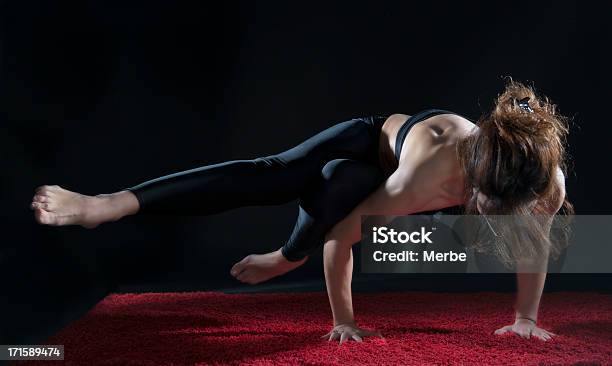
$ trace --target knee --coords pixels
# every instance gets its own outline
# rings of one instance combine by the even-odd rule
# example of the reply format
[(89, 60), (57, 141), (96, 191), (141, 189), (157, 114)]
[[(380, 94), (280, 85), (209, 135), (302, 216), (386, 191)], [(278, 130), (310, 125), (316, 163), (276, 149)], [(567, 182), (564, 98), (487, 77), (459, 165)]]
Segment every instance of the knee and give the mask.
[(321, 175), (326, 182), (335, 186), (348, 186), (352, 184), (357, 184), (363, 186), (376, 184), (380, 183), (382, 174), (379, 168), (375, 165), (348, 159), (335, 159), (330, 161), (322, 168)]
[(321, 174), (324, 182), (320, 188), (312, 192), (302, 200), (303, 207), (316, 218), (325, 222), (334, 223), (345, 216), (383, 181), (382, 173), (376, 166), (352, 160), (344, 159), (337, 159), (329, 162), (322, 169)]

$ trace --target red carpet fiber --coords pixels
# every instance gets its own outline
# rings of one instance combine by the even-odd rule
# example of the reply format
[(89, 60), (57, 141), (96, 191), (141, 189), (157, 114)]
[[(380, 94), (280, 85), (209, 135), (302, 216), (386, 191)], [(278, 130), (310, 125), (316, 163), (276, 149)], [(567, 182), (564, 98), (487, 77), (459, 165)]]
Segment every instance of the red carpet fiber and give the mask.
[(612, 295), (590, 293), (552, 293), (544, 295), (541, 308), (541, 325), (559, 335), (551, 341), (524, 340), (512, 335), (496, 336), (491, 333), (512, 320), (512, 294), (492, 293), (448, 294), (415, 292), (411, 293), (357, 294), (354, 300), (359, 322), (362, 326), (380, 329), (385, 338), (366, 338), (363, 343), (351, 342), (342, 346), (319, 338), (330, 329), (330, 311), (325, 293), (238, 294), (206, 293), (159, 293), (110, 295), (85, 316), (48, 340), (48, 344), (65, 344), (67, 365), (126, 365), (279, 364), (325, 365), (380, 364), (427, 365), (453, 364), (466, 365), (612, 365)]

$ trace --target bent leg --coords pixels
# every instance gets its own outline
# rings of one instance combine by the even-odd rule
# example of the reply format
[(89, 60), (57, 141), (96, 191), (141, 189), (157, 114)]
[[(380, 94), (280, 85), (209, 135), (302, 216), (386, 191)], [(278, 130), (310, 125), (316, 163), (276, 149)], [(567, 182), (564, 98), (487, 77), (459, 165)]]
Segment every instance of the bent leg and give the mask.
[(376, 165), (347, 159), (335, 159), (326, 164), (323, 168), (319, 179), (312, 189), (303, 195), (300, 199), (299, 215), (292, 234), (288, 242), (279, 250), (270, 253), (249, 255), (232, 267), (231, 274), (242, 282), (253, 284), (265, 281), (276, 276), (281, 275), (302, 265), (308, 256), (322, 244), (325, 234), (384, 181), (384, 175)]
[(344, 159), (337, 159), (326, 164), (322, 171), (322, 183), (315, 189), (304, 195), (300, 200), (298, 219), (289, 240), (281, 249), (284, 256), (291, 261), (298, 261), (314, 252), (323, 242), (324, 235), (337, 223), (345, 217), (363, 200), (379, 186), (385, 179), (384, 175), (380, 169), (374, 165), (357, 161)]

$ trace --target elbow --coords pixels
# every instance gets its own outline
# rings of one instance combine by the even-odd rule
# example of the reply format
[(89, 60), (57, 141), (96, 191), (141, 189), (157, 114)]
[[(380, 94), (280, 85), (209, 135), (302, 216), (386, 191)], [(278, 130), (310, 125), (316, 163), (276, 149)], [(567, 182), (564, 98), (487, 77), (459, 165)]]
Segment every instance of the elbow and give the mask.
[(333, 247), (338, 248), (351, 248), (354, 243), (348, 238), (342, 235), (340, 230), (338, 229), (338, 225), (337, 225), (327, 233), (324, 238), (324, 247), (327, 248)]
[(335, 233), (333, 229), (332, 229), (325, 235), (324, 240), (324, 245), (327, 246), (342, 246), (347, 241), (341, 239), (338, 234), (336, 231)]
[(414, 211), (410, 209), (417, 203), (416, 196), (411, 192), (412, 187), (407, 184), (400, 183), (386, 188), (389, 195), (389, 202), (384, 209), (377, 214), (386, 215), (404, 215)]

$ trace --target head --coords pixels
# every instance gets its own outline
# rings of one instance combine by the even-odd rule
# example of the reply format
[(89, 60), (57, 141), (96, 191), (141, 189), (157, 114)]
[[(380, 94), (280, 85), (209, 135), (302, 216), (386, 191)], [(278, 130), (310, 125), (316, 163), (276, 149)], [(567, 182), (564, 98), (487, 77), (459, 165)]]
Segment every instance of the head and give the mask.
[(467, 186), (467, 212), (495, 215), (528, 214), (536, 204), (552, 196), (556, 188), (555, 177), (559, 168), (565, 171), (565, 144), (568, 131), (567, 119), (557, 113), (556, 106), (545, 97), (539, 98), (532, 88), (510, 79), (503, 93), (497, 97), (491, 112), (481, 117), (478, 123), (479, 129), (462, 141), (458, 146), (458, 154)]
[[(541, 215), (535, 216), (534, 208), (539, 204), (547, 205), (557, 192), (556, 175), (559, 169), (565, 172), (565, 146), (568, 130), (567, 119), (557, 113), (556, 108), (547, 98), (537, 96), (532, 88), (510, 79), (503, 93), (498, 96), (491, 111), (479, 120), (477, 130), (458, 144), (458, 155), (465, 179), (467, 196), (466, 214), (482, 214), (495, 235), (495, 239), (474, 243), (478, 251), (494, 253), (499, 260), (509, 266), (516, 264), (517, 260), (551, 254), (556, 257), (567, 242), (551, 240)], [(563, 205), (564, 213), (570, 214), (574, 211), (566, 198)]]

